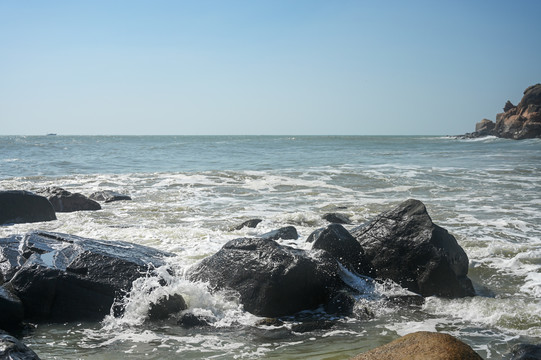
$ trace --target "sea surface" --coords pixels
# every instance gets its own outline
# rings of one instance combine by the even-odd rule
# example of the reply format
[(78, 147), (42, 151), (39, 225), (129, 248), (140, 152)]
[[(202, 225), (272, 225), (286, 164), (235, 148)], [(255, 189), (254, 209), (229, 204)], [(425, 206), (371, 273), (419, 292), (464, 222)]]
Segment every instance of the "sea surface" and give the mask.
[[(361, 298), (374, 314), (374, 318), (342, 318), (330, 329), (299, 333), (289, 331), (296, 319), (286, 320), (283, 326), (257, 326), (259, 318), (244, 311), (232, 297), (221, 293), (211, 294), (203, 283), (191, 283), (178, 275), (161, 292), (183, 294), (192, 313), (207, 315), (215, 322), (208, 328), (186, 330), (171, 322), (148, 324), (143, 321), (150, 302), (161, 294), (146, 291), (156, 279), (150, 276), (135, 283), (124, 318), (105, 317), (100, 323), (39, 324), (24, 334), (24, 341), (44, 359), (259, 359), (345, 359), (414, 331), (422, 330), (446, 332), (460, 338), (486, 359), (500, 359), (518, 342), (538, 343), (541, 337), (541, 139), (517, 141), (493, 138), (470, 140), (429, 136), (396, 137), (339, 136), (0, 136), (0, 189), (36, 190), (50, 185), (87, 195), (98, 190), (111, 190), (130, 195), (134, 200), (103, 204), (100, 211), (57, 213), (58, 221), (0, 226), (0, 238), (36, 229), (61, 232), (98, 239), (128, 241), (175, 253), (169, 264), (180, 274), (198, 261), (218, 251), (231, 238), (254, 236), (288, 225), (295, 226), (301, 238), (278, 242), (305, 249), (311, 248), (305, 240), (313, 230), (328, 225), (321, 215), (338, 211), (350, 217), (356, 226), (412, 197), (424, 202), (434, 222), (452, 232), (469, 257), (469, 272), (479, 296), (452, 300), (429, 297), (422, 307), (398, 306)], [(263, 219), (256, 229), (233, 230), (235, 226), (251, 218)], [(372, 290), (381, 293), (397, 290), (383, 287)], [(325, 316), (319, 309), (312, 315)]]

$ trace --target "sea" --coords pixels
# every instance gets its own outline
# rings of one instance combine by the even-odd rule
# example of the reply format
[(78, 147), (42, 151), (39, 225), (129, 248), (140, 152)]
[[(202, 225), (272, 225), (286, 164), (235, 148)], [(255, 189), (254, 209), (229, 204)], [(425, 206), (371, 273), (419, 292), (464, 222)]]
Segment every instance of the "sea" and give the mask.
[[(157, 280), (151, 273), (135, 282), (123, 317), (106, 316), (102, 321), (90, 323), (35, 324), (21, 334), (22, 340), (44, 359), (346, 359), (414, 331), (435, 331), (451, 334), (468, 344), (485, 359), (503, 359), (515, 344), (541, 342), (541, 139), (515, 141), (491, 137), (467, 140), (446, 136), (0, 136), (0, 190), (35, 190), (53, 185), (87, 195), (100, 190), (110, 190), (131, 196), (132, 200), (101, 204), (103, 210), (57, 213), (57, 221), (0, 226), (0, 238), (40, 229), (105, 240), (123, 240), (174, 253), (167, 266), (177, 273), (159, 290), (150, 291)], [(205, 284), (187, 281), (183, 274), (198, 261), (217, 252), (227, 241), (241, 237), (254, 237), (285, 226), (294, 226), (300, 235), (298, 240), (278, 240), (283, 244), (303, 249), (312, 247), (305, 239), (315, 230), (329, 224), (321, 217), (330, 211), (344, 214), (352, 220), (349, 230), (410, 198), (422, 200), (434, 222), (452, 233), (469, 256), (469, 274), (479, 295), (460, 299), (427, 298), (422, 306), (401, 306), (378, 300), (388, 292), (398, 291), (394, 285), (378, 285), (371, 290), (375, 296), (358, 298), (373, 316), (333, 318), (334, 327), (299, 333), (292, 330), (299, 317), (284, 318), (282, 324), (261, 325), (261, 318), (246, 312), (230, 293), (210, 292)], [(186, 329), (171, 321), (152, 323), (144, 320), (150, 303), (161, 295), (179, 293), (187, 300), (187, 312), (212, 318), (212, 326)], [(255, 228), (234, 229), (243, 221), (255, 218), (264, 220)], [(320, 308), (303, 315), (329, 319)]]

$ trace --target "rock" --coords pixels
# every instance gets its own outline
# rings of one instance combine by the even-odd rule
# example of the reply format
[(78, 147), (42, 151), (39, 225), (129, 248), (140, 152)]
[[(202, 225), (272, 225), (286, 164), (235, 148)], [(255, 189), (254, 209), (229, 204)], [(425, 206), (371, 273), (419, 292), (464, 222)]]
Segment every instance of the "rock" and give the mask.
[(486, 119), (476, 124), (476, 131), (458, 138), (473, 138), (491, 135), (503, 138), (516, 139), (541, 138), (541, 84), (537, 84), (527, 88), (524, 92), (524, 96), (516, 107), (508, 100), (503, 108), (504, 112), (496, 115), (496, 123), (485, 121)]
[(452, 298), (475, 295), (471, 281), (467, 276), (469, 263), (467, 255), (457, 242), (455, 238), (444, 229), (433, 223), (423, 203), (417, 200), (410, 199), (402, 203), (392, 210), (379, 215), (369, 223), (353, 229), (351, 233), (360, 243), (364, 249), (367, 260), (371, 262), (373, 268), (379, 278), (392, 280), (407, 289), (423, 296), (438, 296)]
[(8, 290), (4, 286), (0, 286), (0, 329), (14, 329), (20, 326), (24, 318), (24, 310), (23, 305), (20, 299), (15, 295)]
[(260, 238), (268, 240), (277, 240), (281, 239), (286, 240), (292, 239), (295, 240), (299, 238), (296, 228), (293, 226), (286, 226), (288, 227), (283, 227), (279, 229), (268, 232), (259, 236)]
[(160, 297), (155, 303), (151, 303), (148, 313), (148, 318), (150, 321), (161, 320), (168, 318), (171, 315), (179, 312), (188, 308), (183, 297), (179, 294), (171, 294), (173, 295), (164, 296)]
[(101, 241), (52, 232), (36, 231), (0, 240), (3, 255), (0, 268), (7, 283), (5, 285), (22, 301), (26, 318), (31, 320), (57, 322), (91, 320), (100, 320), (109, 313), (114, 301), (130, 290), (135, 279), (143, 276), (153, 268), (165, 265), (164, 258), (172, 254), (163, 252), (143, 246), (119, 241)]
[(404, 336), (389, 343), (354, 357), (350, 360), (408, 360), (412, 359), (419, 360), (482, 360), (482, 358), (468, 345), (450, 335), (441, 333), (429, 332), (416, 332)]
[(178, 321), (177, 324), (185, 328), (202, 327), (210, 326), (211, 320), (211, 319), (205, 316), (197, 315), (196, 315), (192, 313), (184, 313)]
[(510, 110), (514, 108), (516, 108), (516, 106), (511, 103), (512, 102), (508, 100), (505, 105), (503, 109), (504, 112), (508, 112)]
[(56, 216), (55, 211), (52, 205), (46, 198), (27, 191), (13, 190), (11, 191), (0, 191), (0, 225), (6, 224), (38, 222), (56, 220)]
[(0, 334), (0, 359), (15, 360), (38, 360), (40, 359), (37, 354), (20, 341), (14, 337), (7, 334)]
[(239, 230), (245, 227), (252, 228), (256, 228), (259, 223), (262, 222), (262, 219), (251, 219), (246, 221), (234, 228), (235, 230)]
[(207, 281), (214, 290), (227, 289), (236, 291), (245, 310), (255, 315), (267, 317), (277, 317), (294, 314), (302, 310), (313, 309), (328, 302), (337, 288), (343, 286), (338, 274), (338, 266), (332, 258), (323, 252), (309, 254), (305, 251), (279, 245), (276, 241), (257, 238), (242, 238), (229, 241), (215, 254), (203, 260), (189, 271), (188, 278), (194, 281)]
[(105, 202), (106, 203), (116, 201), (128, 200), (132, 200), (130, 196), (121, 194), (116, 192), (107, 190), (102, 190), (104, 191), (100, 191), (92, 193), (89, 197), (92, 200)]
[(325, 229), (326, 228), (319, 228), (315, 230), (307, 237), (306, 242), (314, 242)]
[(72, 193), (61, 188), (57, 187), (47, 187), (36, 192), (47, 197), (47, 198), (52, 204), (56, 212), (70, 212), (88, 210), (100, 210), (101, 208), (100, 204), (95, 201), (90, 199), (83, 195), (78, 193)]
[(509, 360), (541, 360), (541, 344), (536, 345), (530, 344), (516, 344), (512, 349), (509, 357), (506, 357), (506, 359), (509, 358)]
[(325, 306), (325, 311), (329, 314), (334, 315), (347, 316), (352, 315), (355, 304), (355, 298), (349, 293), (345, 291), (339, 291)]
[(328, 214), (324, 214), (322, 218), (327, 221), (332, 223), (341, 224), (351, 224), (351, 221), (346, 215), (338, 213), (326, 213)]
[(369, 261), (365, 258), (363, 249), (359, 242), (340, 224), (331, 224), (319, 232), (314, 238), (312, 249), (319, 249), (324, 250), (344, 266), (360, 275), (371, 275), (372, 272)]

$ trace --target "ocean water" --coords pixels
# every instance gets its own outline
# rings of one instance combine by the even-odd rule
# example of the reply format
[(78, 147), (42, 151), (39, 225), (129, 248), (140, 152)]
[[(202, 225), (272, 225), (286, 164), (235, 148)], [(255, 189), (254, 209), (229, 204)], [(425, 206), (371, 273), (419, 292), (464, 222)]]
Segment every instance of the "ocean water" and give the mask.
[[(447, 332), (470, 344), (484, 359), (500, 359), (518, 342), (538, 343), (541, 337), (541, 139), (518, 141), (490, 138), (463, 141), (448, 137), (288, 136), (41, 136), (0, 136), (0, 189), (36, 190), (51, 185), (88, 195), (96, 190), (111, 190), (130, 195), (134, 200), (104, 204), (99, 212), (58, 213), (57, 221), (0, 227), (0, 237), (41, 229), (106, 240), (123, 240), (154, 247), (177, 254), (168, 264), (180, 274), (201, 259), (218, 251), (228, 240), (244, 236), (253, 236), (288, 225), (296, 226), (301, 238), (279, 242), (307, 250), (311, 245), (304, 240), (314, 230), (328, 224), (320, 217), (329, 211), (347, 214), (356, 226), (412, 197), (424, 202), (434, 222), (451, 231), (470, 258), (469, 274), (480, 296), (453, 300), (430, 297), (422, 307), (393, 306), (377, 300), (377, 295), (402, 290), (388, 285), (373, 289), (374, 299), (359, 298), (359, 305), (369, 306), (374, 318), (339, 318), (335, 327), (301, 334), (289, 331), (297, 319), (286, 320), (283, 326), (257, 326), (259, 318), (244, 311), (229, 293), (209, 293), (204, 283), (191, 283), (180, 276), (168, 279), (167, 286), (152, 292), (147, 291), (158, 279), (150, 275), (135, 282), (124, 318), (106, 317), (99, 323), (40, 324), (24, 335), (24, 341), (44, 359), (201, 359), (345, 359), (413, 331), (423, 330)], [(151, 324), (143, 322), (149, 303), (164, 293), (180, 293), (186, 298), (191, 313), (207, 315), (215, 321), (210, 328), (186, 330), (169, 321)], [(255, 229), (231, 230), (251, 217), (264, 219)], [(326, 316), (318, 309), (312, 316)]]

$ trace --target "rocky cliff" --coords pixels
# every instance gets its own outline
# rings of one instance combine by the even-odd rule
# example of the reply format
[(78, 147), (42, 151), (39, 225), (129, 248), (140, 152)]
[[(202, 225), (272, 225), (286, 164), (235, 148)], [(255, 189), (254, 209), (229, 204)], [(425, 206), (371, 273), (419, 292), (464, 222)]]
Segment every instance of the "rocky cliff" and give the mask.
[(541, 138), (541, 84), (537, 84), (527, 88), (524, 92), (524, 96), (516, 107), (508, 100), (503, 108), (504, 112), (497, 114), (495, 124), (492, 120), (484, 119), (475, 125), (475, 132), (464, 135), (465, 138), (473, 138), (492, 135), (498, 137), (514, 139)]

